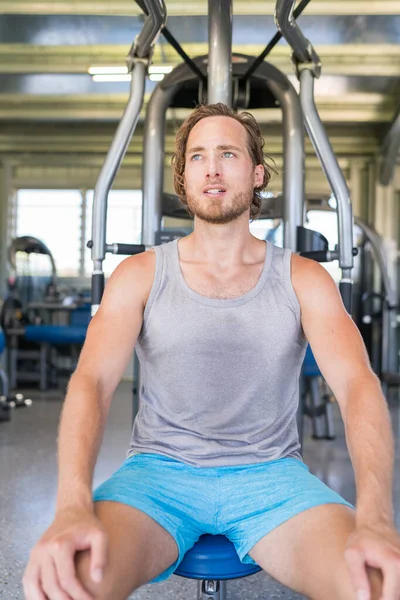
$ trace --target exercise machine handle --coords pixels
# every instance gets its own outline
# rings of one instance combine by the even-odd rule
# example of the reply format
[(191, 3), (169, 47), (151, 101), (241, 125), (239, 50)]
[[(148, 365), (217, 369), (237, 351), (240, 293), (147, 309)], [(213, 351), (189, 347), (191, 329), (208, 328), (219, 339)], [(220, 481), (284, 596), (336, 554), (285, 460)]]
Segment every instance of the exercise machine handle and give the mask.
[(312, 63), (316, 71), (316, 75), (318, 78), (321, 70), (321, 63), (318, 55), (314, 49), (310, 41), (304, 36), (296, 22), (294, 11), (295, 0), (277, 0), (275, 12), (275, 22), (278, 29), (291, 47), (294, 53), (293, 59), (295, 63)]
[(300, 100), (306, 129), (337, 203), (339, 251), (339, 264), (342, 271), (342, 297), (346, 307), (351, 306), (351, 292), (352, 288), (351, 271), (353, 267), (353, 217), (351, 201), (345, 178), (341, 170), (317, 110), (314, 99), (314, 79), (320, 75), (321, 65), (319, 58), (309, 40), (304, 37), (293, 16), (294, 0), (277, 0), (275, 18), (278, 27), (293, 50), (293, 59), (297, 68), (297, 75), (300, 82)]
[(352, 295), (353, 283), (350, 279), (349, 281), (342, 279), (339, 284), (339, 289), (342, 299), (344, 305), (348, 313), (351, 315), (352, 307)]
[[(167, 15), (164, 0), (143, 0), (146, 9), (147, 15), (142, 31), (136, 38), (126, 60), (128, 71), (132, 73), (129, 100), (113, 140), (95, 187), (93, 207), (92, 232), (93, 243), (92, 248), (93, 274), (102, 274), (102, 264), (107, 250), (106, 239), (106, 227), (108, 195), (129, 145), (131, 139), (136, 127), (144, 97), (145, 81), (155, 42), (162, 28), (165, 24)], [(99, 307), (103, 291), (96, 282), (93, 289), (92, 300), (92, 307)], [(98, 309), (92, 308), (92, 314)]]
[(145, 245), (141, 244), (114, 243), (107, 246), (108, 250), (114, 254), (123, 255), (134, 255), (139, 254), (145, 251), (146, 249)]

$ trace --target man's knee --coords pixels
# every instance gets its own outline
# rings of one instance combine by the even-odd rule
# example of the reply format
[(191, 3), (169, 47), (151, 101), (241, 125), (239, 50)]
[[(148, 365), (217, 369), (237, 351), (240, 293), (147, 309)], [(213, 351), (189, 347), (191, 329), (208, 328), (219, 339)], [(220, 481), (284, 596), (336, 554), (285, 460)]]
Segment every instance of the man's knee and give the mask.
[(90, 571), (90, 551), (81, 551), (76, 554), (75, 563), (77, 576), (80, 582), (93, 598), (93, 600), (126, 600), (126, 597), (142, 584), (138, 581), (133, 581), (131, 590), (126, 593), (126, 582), (116, 582), (110, 568), (106, 566), (103, 576), (102, 581), (98, 583), (91, 578)]
[[(337, 577), (338, 588), (335, 596), (335, 600), (357, 600), (356, 592), (353, 584), (352, 583), (346, 566), (345, 570), (346, 572), (344, 577)], [(379, 600), (382, 598), (383, 580), (382, 572), (378, 569), (366, 567), (371, 591), (370, 600)]]

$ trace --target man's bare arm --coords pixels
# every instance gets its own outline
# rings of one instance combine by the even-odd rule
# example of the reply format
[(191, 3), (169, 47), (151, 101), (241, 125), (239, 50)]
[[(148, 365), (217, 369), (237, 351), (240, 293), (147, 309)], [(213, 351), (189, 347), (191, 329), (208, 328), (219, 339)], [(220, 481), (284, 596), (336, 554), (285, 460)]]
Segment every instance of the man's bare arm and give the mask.
[(151, 285), (154, 269), (154, 253), (146, 253), (125, 260), (115, 271), (107, 284), (99, 310), (90, 323), (85, 343), (80, 356), (77, 368), (70, 381), (61, 418), (58, 443), (59, 475), (57, 510), (70, 504), (86, 506), (92, 506), (91, 493), (93, 471), (100, 447), (110, 406), (114, 392), (126, 368), (142, 325), (144, 305)]
[(142, 325), (144, 308), (153, 280), (155, 261), (154, 252), (148, 252), (125, 260), (114, 272), (108, 283), (98, 312), (89, 325), (87, 336), (77, 368), (70, 381), (61, 419), (59, 437), (59, 482), (55, 520), (33, 549), (23, 579), (25, 597), (29, 600), (60, 597), (69, 597), (91, 600), (90, 596), (77, 578), (75, 566), (75, 556), (78, 551), (90, 550), (90, 570), (93, 581), (100, 582), (107, 562), (107, 536), (93, 509), (92, 496), (92, 477), (101, 442), (112, 397), (129, 360)]
[(292, 261), (292, 281), (300, 303), (303, 328), (322, 373), (337, 399), (345, 426), (346, 439), (355, 474), (357, 494), (357, 505), (356, 516), (358, 524), (386, 521), (392, 523), (394, 518), (392, 490), (394, 455), (394, 443), (389, 412), (377, 377), (372, 371), (363, 341), (357, 328), (343, 306), (340, 295), (334, 282), (326, 270), (317, 263), (294, 255)]

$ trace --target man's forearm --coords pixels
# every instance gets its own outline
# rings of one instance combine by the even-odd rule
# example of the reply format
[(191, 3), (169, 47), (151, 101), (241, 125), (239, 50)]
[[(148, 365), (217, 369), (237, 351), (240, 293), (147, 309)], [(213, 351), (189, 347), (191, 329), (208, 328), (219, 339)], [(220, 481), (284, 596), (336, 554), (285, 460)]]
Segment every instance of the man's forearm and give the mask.
[(382, 393), (378, 379), (371, 375), (353, 380), (349, 385), (347, 397), (343, 414), (347, 443), (355, 475), (357, 493), (356, 512), (357, 524), (371, 524), (375, 521), (388, 521), (393, 522), (394, 516), (392, 494), (393, 479), (394, 445), (390, 415), (385, 398)]
[(92, 480), (94, 468), (101, 444), (107, 416), (109, 403), (102, 402), (101, 394), (95, 380), (76, 371), (70, 380), (61, 418), (58, 443), (58, 454), (59, 478), (56, 510), (58, 511), (72, 505), (87, 507), (92, 506)]

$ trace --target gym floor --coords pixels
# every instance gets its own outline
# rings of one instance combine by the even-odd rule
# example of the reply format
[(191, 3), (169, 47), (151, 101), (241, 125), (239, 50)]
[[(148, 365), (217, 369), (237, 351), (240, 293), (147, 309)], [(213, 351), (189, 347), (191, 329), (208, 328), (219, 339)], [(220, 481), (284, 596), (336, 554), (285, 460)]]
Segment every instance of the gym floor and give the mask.
[[(57, 481), (56, 468), (56, 444), (57, 428), (62, 402), (62, 393), (53, 391), (42, 394), (36, 391), (29, 395), (34, 401), (32, 407), (14, 409), (11, 421), (0, 424), (0, 598), (6, 600), (23, 600), (21, 578), (31, 548), (53, 519)], [(303, 459), (311, 471), (350, 502), (355, 503), (354, 477), (344, 437), (344, 430), (338, 408), (335, 403), (335, 426), (336, 438), (332, 441), (317, 441), (310, 438), (311, 423), (306, 419)], [(98, 484), (114, 472), (124, 459), (130, 436), (131, 410), (131, 383), (121, 382), (112, 405), (101, 451), (95, 472), (94, 485)], [(285, 588), (264, 573), (259, 573), (247, 578), (228, 582), (227, 600), (299, 600), (303, 597)], [(144, 586), (129, 598), (133, 600), (195, 600), (197, 583), (173, 575), (169, 580), (163, 583)], [(398, 400), (391, 402), (392, 422), (397, 441), (394, 492), (397, 528), (400, 528), (400, 461)]]

